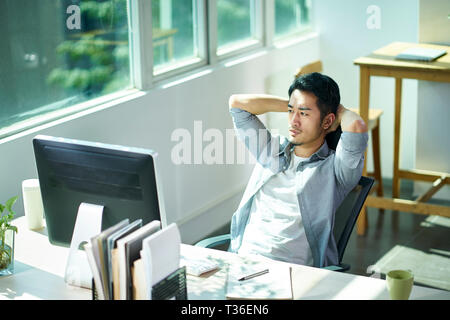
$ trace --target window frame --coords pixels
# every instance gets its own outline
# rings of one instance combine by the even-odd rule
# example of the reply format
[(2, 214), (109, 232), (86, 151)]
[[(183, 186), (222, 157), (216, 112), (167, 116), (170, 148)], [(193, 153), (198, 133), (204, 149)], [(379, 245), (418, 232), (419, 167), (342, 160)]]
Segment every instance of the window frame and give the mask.
[(217, 25), (218, 21), (217, 12), (217, 0), (211, 0), (207, 3), (209, 4), (208, 13), (209, 18), (210, 48), (210, 61), (218, 62), (229, 58), (235, 56), (241, 55), (255, 50), (264, 47), (264, 35), (265, 31), (264, 24), (264, 14), (266, 5), (266, 1), (262, 0), (251, 0), (251, 7), (254, 7), (254, 17), (251, 16), (250, 19), (255, 19), (251, 23), (254, 35), (254, 38), (240, 41), (236, 41), (235, 45), (227, 45), (225, 49), (219, 49), (217, 35)]
[[(196, 36), (194, 32), (194, 41), (196, 39), (199, 56), (176, 63), (170, 64), (164, 67), (161, 67), (159, 72), (155, 72), (155, 68), (153, 65), (153, 41), (148, 39), (147, 44), (152, 52), (152, 68), (151, 73), (153, 80), (153, 85), (158, 82), (162, 81), (180, 74), (186, 73), (204, 66), (208, 64), (207, 37), (207, 19), (206, 0), (191, 0), (196, 2), (196, 12), (197, 20), (194, 28), (198, 31)], [(150, 17), (148, 18), (152, 19), (151, 4), (151, 0), (136, 0), (139, 1), (149, 2), (150, 10), (146, 12)], [(152, 26), (150, 24), (150, 30), (152, 30)]]

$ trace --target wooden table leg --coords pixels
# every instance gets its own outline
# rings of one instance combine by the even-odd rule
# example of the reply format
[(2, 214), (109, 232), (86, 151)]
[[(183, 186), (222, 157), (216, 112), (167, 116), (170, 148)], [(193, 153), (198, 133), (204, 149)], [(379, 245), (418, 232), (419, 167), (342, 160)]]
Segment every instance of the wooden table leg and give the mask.
[(402, 78), (395, 78), (395, 107), (394, 130), (394, 148), (393, 171), (392, 194), (392, 198), (399, 198), (400, 194), (400, 181), (399, 174), (400, 140), (401, 111), (402, 87)]
[(374, 162), (374, 172), (375, 178), (378, 182), (377, 187), (377, 196), (379, 197), (383, 197), (383, 187), (381, 170), (380, 155), (380, 137), (379, 139), (380, 133), (380, 122), (378, 118), (376, 127), (372, 130), (372, 146)]
[[(360, 94), (359, 113), (361, 117), (368, 126), (369, 123), (369, 107), (370, 85), (370, 77), (369, 68), (364, 66), (360, 66)], [(367, 214), (367, 210), (365, 205), (364, 205), (358, 218), (357, 223), (357, 235), (364, 235), (368, 226)], [(366, 161), (365, 161), (362, 175), (367, 175)], [(367, 159), (367, 149), (365, 155), (365, 159)]]

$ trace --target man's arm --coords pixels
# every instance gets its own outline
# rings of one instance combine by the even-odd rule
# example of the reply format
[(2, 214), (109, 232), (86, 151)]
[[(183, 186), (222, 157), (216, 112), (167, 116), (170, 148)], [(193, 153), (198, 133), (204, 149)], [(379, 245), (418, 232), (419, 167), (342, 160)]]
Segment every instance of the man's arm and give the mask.
[(279, 158), (274, 158), (273, 155), (280, 152), (280, 136), (272, 136), (271, 132), (267, 129), (261, 120), (256, 116), (269, 112), (288, 112), (288, 100), (279, 97), (261, 94), (234, 94), (229, 99), (229, 110), (232, 117), (237, 136), (245, 145), (248, 150), (263, 167), (275, 169), (279, 167)]
[(229, 99), (229, 108), (236, 108), (244, 110), (252, 114), (257, 115), (263, 114), (269, 112), (288, 112), (288, 100), (283, 98), (271, 95), (259, 94), (233, 94)]
[(347, 192), (357, 183), (361, 176), (364, 164), (364, 153), (367, 146), (368, 134), (368, 127), (359, 115), (339, 105), (336, 115), (336, 118), (332, 126), (329, 131), (335, 130), (341, 124), (342, 133), (336, 150), (335, 163), (335, 175), (337, 179)]

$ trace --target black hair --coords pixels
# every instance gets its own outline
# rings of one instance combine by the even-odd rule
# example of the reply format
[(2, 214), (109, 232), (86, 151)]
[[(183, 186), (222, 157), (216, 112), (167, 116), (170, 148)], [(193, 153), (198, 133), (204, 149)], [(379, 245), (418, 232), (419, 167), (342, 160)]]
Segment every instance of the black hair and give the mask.
[(338, 85), (333, 79), (325, 75), (316, 72), (298, 76), (291, 85), (288, 92), (290, 98), (293, 91), (297, 89), (301, 91), (304, 91), (312, 93), (317, 97), (317, 105), (321, 114), (321, 122), (325, 116), (331, 112), (335, 114), (340, 103), (340, 94)]

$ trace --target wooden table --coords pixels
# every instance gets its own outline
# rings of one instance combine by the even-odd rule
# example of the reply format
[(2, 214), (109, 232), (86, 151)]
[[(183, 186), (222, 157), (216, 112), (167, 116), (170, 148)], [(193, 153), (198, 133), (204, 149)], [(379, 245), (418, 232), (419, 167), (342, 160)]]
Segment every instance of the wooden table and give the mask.
[[(425, 203), (443, 186), (450, 183), (450, 174), (423, 170), (403, 170), (399, 168), (401, 107), (402, 83), (402, 78), (444, 82), (450, 82), (450, 46), (411, 43), (395, 42), (377, 50), (368, 56), (358, 58), (353, 62), (360, 67), (360, 96), (359, 111), (362, 118), (368, 123), (370, 86), (370, 76), (395, 77), (395, 103), (394, 136), (393, 184), (392, 198), (368, 196), (365, 206), (422, 214), (450, 217), (450, 207), (446, 206), (433, 205)], [(397, 54), (408, 48), (418, 46), (428, 48), (444, 49), (448, 53), (432, 62), (411, 61), (394, 59)], [(431, 189), (414, 201), (399, 199), (400, 185), (400, 179), (420, 180), (433, 183)], [(368, 225), (367, 221), (366, 210), (363, 209), (357, 224), (357, 230), (360, 235), (364, 234)], [(367, 173), (365, 165), (363, 174)]]

